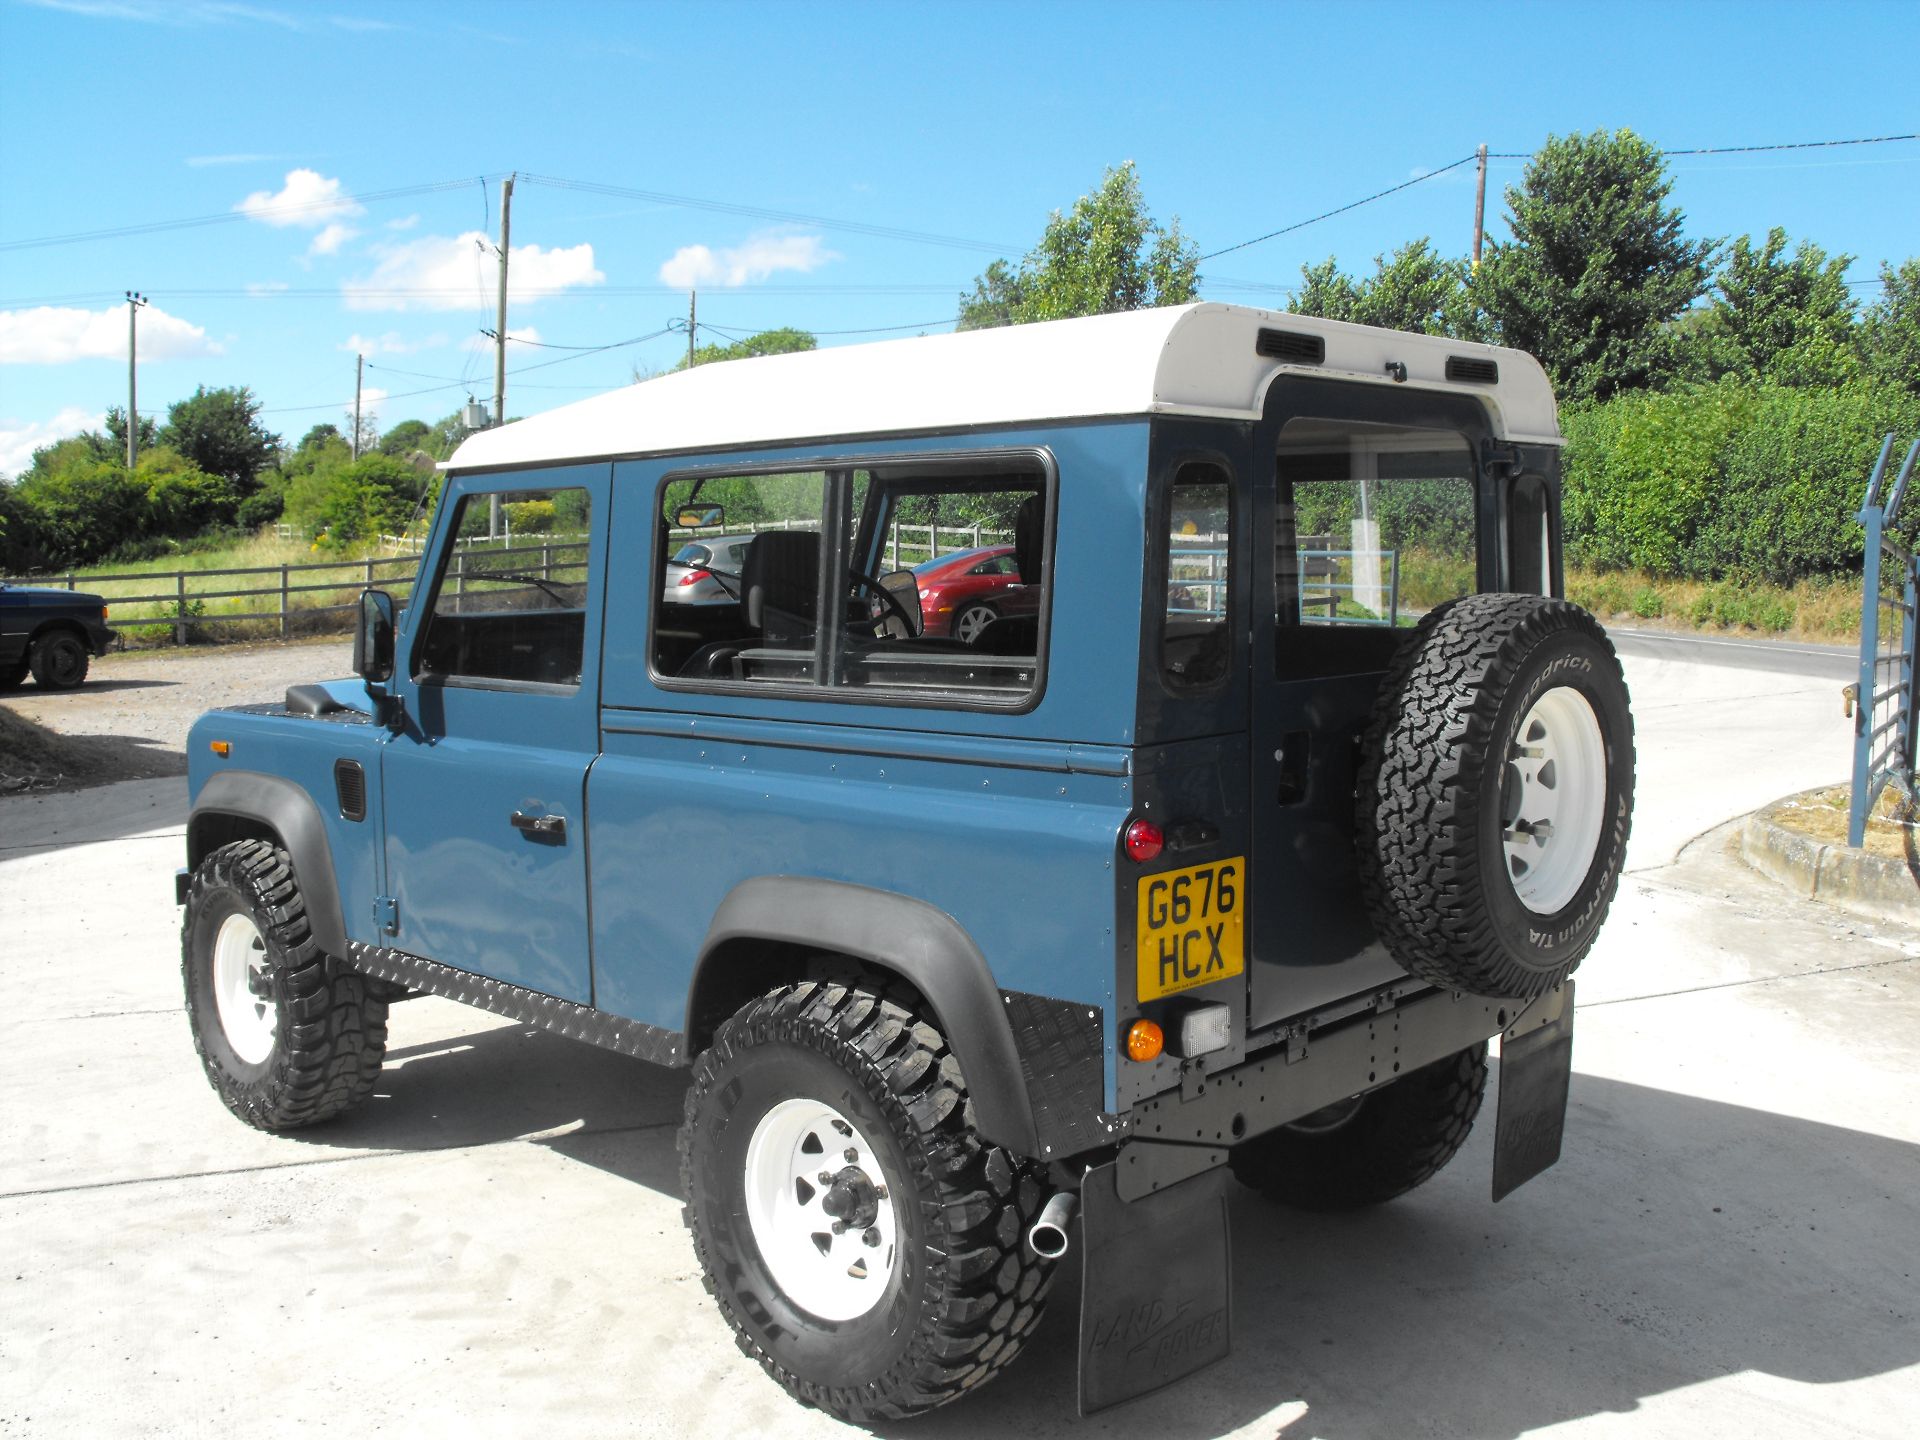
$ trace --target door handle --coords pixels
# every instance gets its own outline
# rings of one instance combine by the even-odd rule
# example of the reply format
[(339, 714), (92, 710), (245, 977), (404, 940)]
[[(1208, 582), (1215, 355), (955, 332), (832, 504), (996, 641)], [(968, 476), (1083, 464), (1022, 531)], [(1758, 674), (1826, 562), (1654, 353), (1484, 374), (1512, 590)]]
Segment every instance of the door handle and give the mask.
[(551, 814), (536, 816), (517, 810), (512, 813), (510, 820), (513, 827), (535, 839), (559, 842), (565, 840), (566, 822), (563, 816)]

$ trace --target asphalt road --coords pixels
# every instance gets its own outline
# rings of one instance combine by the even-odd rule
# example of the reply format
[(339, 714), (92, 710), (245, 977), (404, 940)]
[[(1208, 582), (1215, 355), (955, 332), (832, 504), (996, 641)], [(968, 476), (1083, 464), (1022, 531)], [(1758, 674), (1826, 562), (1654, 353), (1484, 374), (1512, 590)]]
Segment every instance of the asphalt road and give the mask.
[[(1078, 1252), (1065, 1263), (1046, 1322), (1021, 1362), (981, 1394), (896, 1433), (1102, 1437), (1647, 1437), (1907, 1440), (1920, 1400), (1920, 933), (1866, 923), (1787, 896), (1727, 858), (1710, 826), (1783, 793), (1844, 774), (1846, 725), (1827, 678), (1634, 649), (1625, 637), (1642, 775), (1630, 867), (1600, 943), (1583, 968), (1568, 1137), (1562, 1163), (1495, 1207), (1488, 1203), (1492, 1110), (1447, 1171), (1403, 1201), (1355, 1216), (1296, 1215), (1235, 1194), (1236, 1355), (1188, 1383), (1083, 1422), (1072, 1413)], [(578, 1437), (849, 1433), (834, 1420), (797, 1408), (738, 1353), (702, 1288), (680, 1220), (673, 1141), (682, 1077), (431, 998), (397, 1006), (379, 1095), (350, 1118), (299, 1136), (266, 1137), (234, 1122), (203, 1081), (180, 1010), (171, 872), (180, 855), (185, 789), (178, 779), (0, 801), (0, 981), (14, 1003), (0, 1065), (0, 1435), (370, 1434)]]
[(1858, 653), (1856, 648), (1798, 642), (1702, 635), (1694, 633), (1609, 626), (1608, 631), (1620, 655), (1646, 659), (1673, 660), (1706, 667), (1764, 670), (1816, 679), (1831, 679), (1837, 686), (1858, 678)]

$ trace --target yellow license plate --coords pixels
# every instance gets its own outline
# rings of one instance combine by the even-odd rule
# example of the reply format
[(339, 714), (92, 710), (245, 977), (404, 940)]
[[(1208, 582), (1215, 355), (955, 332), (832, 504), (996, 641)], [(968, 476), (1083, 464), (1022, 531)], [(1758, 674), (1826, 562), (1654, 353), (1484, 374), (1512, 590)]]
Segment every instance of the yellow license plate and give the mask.
[(1144, 1002), (1242, 974), (1244, 967), (1245, 858), (1235, 857), (1140, 879), (1137, 892), (1137, 997)]

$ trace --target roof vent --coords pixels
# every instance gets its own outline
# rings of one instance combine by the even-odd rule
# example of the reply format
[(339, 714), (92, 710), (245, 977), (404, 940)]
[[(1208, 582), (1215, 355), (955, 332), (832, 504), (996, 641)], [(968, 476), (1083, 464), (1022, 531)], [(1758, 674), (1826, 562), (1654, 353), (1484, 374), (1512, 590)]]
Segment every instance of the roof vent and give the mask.
[(1483, 384), (1497, 384), (1499, 379), (1498, 364), (1493, 360), (1455, 356), (1449, 356), (1446, 363), (1445, 374), (1447, 380)]
[(1257, 335), (1256, 352), (1261, 355), (1296, 364), (1323, 364), (1325, 360), (1325, 342), (1322, 336), (1262, 328)]

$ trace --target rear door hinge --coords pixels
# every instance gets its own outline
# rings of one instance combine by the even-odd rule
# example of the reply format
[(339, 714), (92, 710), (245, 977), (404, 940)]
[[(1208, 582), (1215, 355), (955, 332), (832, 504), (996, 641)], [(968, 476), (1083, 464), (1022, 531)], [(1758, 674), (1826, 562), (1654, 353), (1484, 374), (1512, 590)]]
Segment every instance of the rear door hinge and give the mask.
[(377, 896), (374, 901), (373, 908), (375, 925), (380, 933), (391, 936), (399, 933), (400, 927), (397, 898), (390, 896)]

